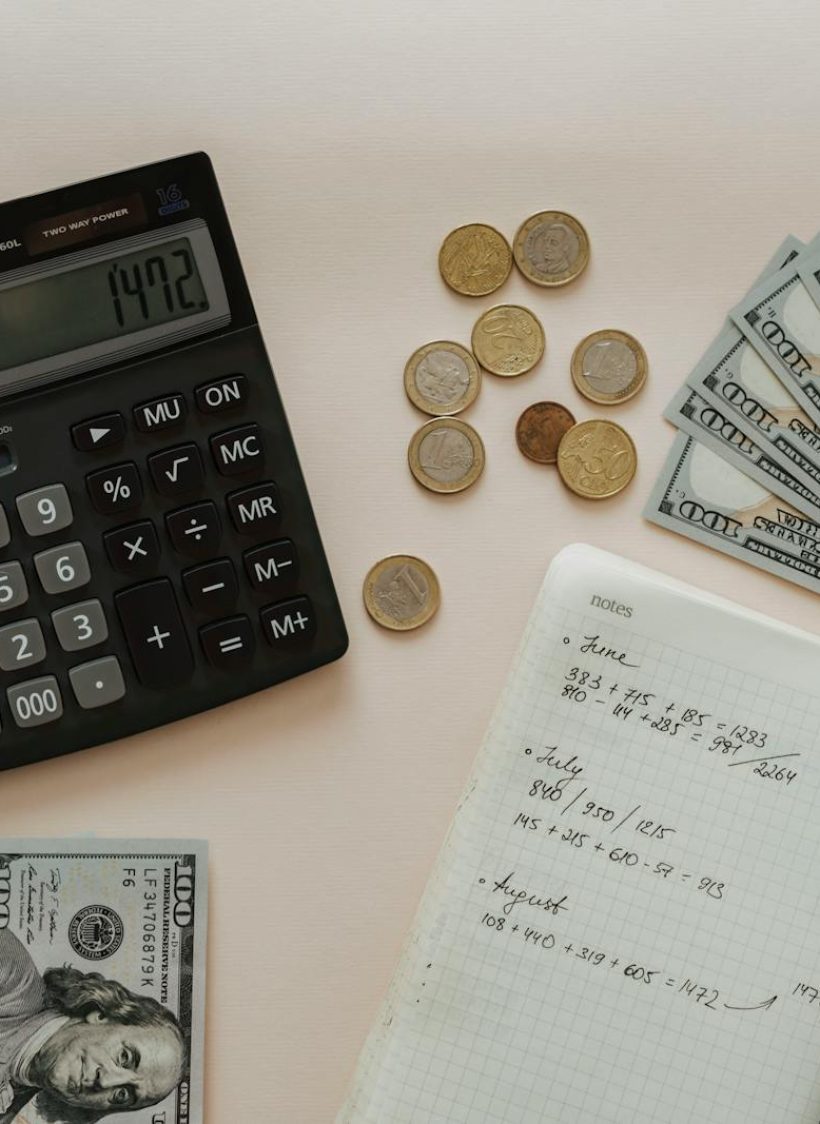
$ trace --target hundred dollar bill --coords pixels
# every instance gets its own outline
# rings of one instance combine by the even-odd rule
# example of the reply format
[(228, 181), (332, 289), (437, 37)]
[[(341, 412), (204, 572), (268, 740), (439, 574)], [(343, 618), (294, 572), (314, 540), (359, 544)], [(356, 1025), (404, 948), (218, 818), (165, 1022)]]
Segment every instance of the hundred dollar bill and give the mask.
[(687, 435), (679, 433), (643, 513), (648, 520), (813, 591), (820, 592), (820, 525), (778, 500), (768, 491)]
[[(758, 446), (774, 492), (789, 499), (808, 514), (817, 515), (812, 498), (809, 508), (800, 502), (799, 493), (789, 496), (790, 482), (783, 491), (777, 487), (778, 466), (789, 477), (797, 480), (813, 497), (820, 493), (820, 436), (813, 422), (736, 326), (729, 320), (687, 379), (686, 384), (698, 396), (694, 403), (681, 390), (665, 410), (665, 417), (718, 452), (728, 452), (728, 443), (741, 442), (744, 435)], [(804, 245), (790, 235), (779, 248), (762, 275), (770, 274), (796, 258)], [(692, 410), (702, 401), (706, 411), (701, 420), (710, 431), (711, 440), (687, 423)]]
[[(666, 409), (665, 416), (680, 429), (768, 490), (788, 501), (805, 514), (820, 521), (820, 493), (806, 486), (802, 479), (782, 466), (782, 458), (774, 459), (762, 441), (758, 444), (737, 423), (733, 413), (720, 401), (716, 402), (688, 386), (684, 385)], [(820, 491), (820, 479), (814, 486)]]
[(72, 1124), (101, 1119), (116, 1124), (203, 1124), (202, 1099), (207, 871), (207, 845), (187, 840), (75, 840), (0, 840), (0, 1124)]
[(814, 301), (801, 275), (801, 261), (815, 261), (820, 247), (819, 235), (799, 257), (773, 275), (759, 283), (730, 314), (734, 322), (816, 425), (820, 423), (820, 308)]

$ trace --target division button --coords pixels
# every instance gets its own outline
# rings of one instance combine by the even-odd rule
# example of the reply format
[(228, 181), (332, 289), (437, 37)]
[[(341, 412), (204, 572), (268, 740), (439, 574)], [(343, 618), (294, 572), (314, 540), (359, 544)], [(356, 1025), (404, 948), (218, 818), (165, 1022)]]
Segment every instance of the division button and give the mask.
[(80, 707), (87, 710), (110, 705), (125, 696), (125, 685), (120, 663), (115, 656), (106, 656), (74, 667), (69, 670), (69, 678), (76, 699)]
[(260, 467), (264, 462), (264, 453), (261, 430), (257, 424), (250, 423), (215, 435), (210, 438), (212, 454), (217, 468), (220, 473), (227, 476), (250, 472)]
[(36, 618), (28, 618), (0, 628), (0, 668), (4, 671), (16, 671), (29, 666), (34, 666), (46, 657), (46, 646), (41, 627)]
[(260, 537), (270, 537), (278, 529), (281, 519), (281, 510), (276, 486), (269, 481), (231, 493), (227, 498), (227, 502), (232, 522), (239, 533)]
[(252, 627), (248, 617), (238, 616), (200, 628), (200, 640), (207, 657), (213, 666), (227, 670), (244, 665), (251, 659), (255, 645), (255, 640)]
[(16, 496), (16, 504), (19, 516), (28, 535), (36, 537), (64, 529), (73, 522), (73, 510), (64, 484), (53, 484)]
[(152, 433), (170, 428), (181, 423), (186, 415), (186, 407), (184, 397), (179, 394), (173, 394), (140, 405), (134, 408), (133, 412), (136, 426), (142, 433)]
[(182, 575), (183, 583), (187, 597), (194, 609), (214, 617), (223, 615), (232, 609), (238, 596), (238, 583), (233, 563), (226, 557), (185, 570)]
[(296, 581), (298, 573), (298, 560), (295, 546), (291, 540), (286, 539), (245, 552), (244, 558), (247, 574), (254, 589), (259, 592), (269, 593), (288, 592), (287, 586), (291, 585)]
[(86, 484), (92, 502), (97, 511), (105, 515), (112, 515), (138, 507), (142, 500), (142, 485), (137, 467), (132, 461), (115, 465), (90, 474), (86, 477)]
[(123, 573), (137, 575), (152, 573), (157, 569), (160, 557), (160, 545), (153, 523), (149, 520), (142, 520), (104, 533), (103, 539), (107, 555), (112, 566)]
[(115, 602), (127, 643), (138, 677), (144, 685), (151, 687), (171, 687), (189, 680), (194, 668), (193, 657), (173, 587), (168, 579), (159, 578), (115, 594)]
[(17, 726), (21, 728), (30, 728), (40, 726), (59, 719), (63, 713), (63, 705), (59, 686), (55, 677), (50, 675), (13, 685), (6, 690), (8, 703)]
[(64, 651), (73, 652), (97, 645), (105, 641), (109, 634), (106, 617), (100, 601), (95, 598), (61, 608), (51, 613), (51, 618), (60, 646)]
[(217, 510), (215, 504), (209, 500), (170, 512), (166, 517), (167, 529), (175, 550), (195, 558), (204, 558), (213, 556), (216, 552), (221, 534), (221, 527)]
[(235, 374), (198, 387), (195, 391), (195, 397), (197, 408), (203, 413), (216, 413), (241, 407), (246, 403), (248, 395), (248, 385), (247, 378), (242, 374)]
[(200, 454), (196, 444), (185, 444), (156, 453), (148, 458), (148, 465), (155, 488), (162, 495), (173, 497), (200, 490), (204, 481), (204, 471)]
[(25, 575), (20, 562), (15, 560), (0, 564), (0, 612), (4, 612), (20, 606), (28, 600), (29, 594)]
[(34, 564), (42, 586), (46, 593), (54, 595), (66, 592), (87, 585), (91, 576), (87, 555), (83, 543), (76, 541), (51, 548), (34, 555)]
[(116, 412), (89, 419), (71, 426), (72, 441), (77, 449), (85, 452), (113, 446), (123, 442), (125, 435), (125, 424), (122, 414)]
[(316, 625), (313, 607), (307, 597), (299, 596), (263, 609), (260, 615), (266, 639), (275, 648), (288, 649), (305, 645), (315, 635)]

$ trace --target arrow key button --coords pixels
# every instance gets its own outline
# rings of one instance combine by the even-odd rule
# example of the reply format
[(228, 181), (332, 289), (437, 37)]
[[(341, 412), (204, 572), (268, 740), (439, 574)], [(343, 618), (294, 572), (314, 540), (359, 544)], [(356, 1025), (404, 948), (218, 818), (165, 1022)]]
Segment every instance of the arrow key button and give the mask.
[(92, 452), (102, 448), (108, 448), (121, 443), (125, 436), (125, 424), (122, 414), (117, 412), (98, 416), (76, 424), (71, 427), (72, 440), (76, 448), (83, 452)]

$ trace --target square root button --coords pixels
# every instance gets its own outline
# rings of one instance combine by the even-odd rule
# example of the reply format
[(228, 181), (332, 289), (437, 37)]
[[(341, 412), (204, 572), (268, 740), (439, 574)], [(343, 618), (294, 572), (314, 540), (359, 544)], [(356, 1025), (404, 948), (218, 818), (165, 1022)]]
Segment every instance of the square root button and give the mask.
[(84, 709), (94, 709), (112, 704), (125, 696), (125, 684), (118, 659), (113, 656), (107, 656), (74, 667), (69, 670), (69, 677), (74, 694), (80, 707)]

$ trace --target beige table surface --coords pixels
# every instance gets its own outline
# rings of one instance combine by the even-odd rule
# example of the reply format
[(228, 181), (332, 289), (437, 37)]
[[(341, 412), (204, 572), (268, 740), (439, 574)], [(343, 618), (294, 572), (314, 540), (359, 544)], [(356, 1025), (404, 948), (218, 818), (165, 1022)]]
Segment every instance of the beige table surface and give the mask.
[[(206, 1105), (208, 1124), (325, 1124), (333, 1118), (473, 758), (546, 565), (566, 542), (595, 543), (812, 630), (820, 625), (814, 596), (642, 522), (640, 510), (673, 437), (660, 412), (739, 296), (787, 231), (809, 238), (820, 224), (820, 9), (815, 2), (584, 2), (425, 0), (118, 2), (3, 0), (0, 48), (0, 198), (10, 198), (203, 147), (213, 158), (298, 445), (349, 625), (352, 647), (343, 661), (295, 682), (123, 743), (3, 775), (0, 787), (3, 834), (204, 835), (212, 846)], [(418, 489), (405, 467), (405, 445), (422, 418), (406, 401), (400, 376), (414, 347), (443, 336), (467, 342), (475, 316), (497, 300), (527, 303), (542, 319), (548, 335), (547, 359), (533, 373), (513, 382), (486, 377), (482, 395), (464, 418), (479, 428), (487, 447), (487, 473), (469, 493), (443, 498)], [(513, 422), (530, 401), (558, 398), (583, 419), (596, 413), (569, 384), (569, 356), (582, 335), (606, 325), (633, 331), (646, 346), (652, 370), (646, 392), (611, 415), (631, 430), (641, 455), (638, 477), (622, 496), (597, 506), (572, 497), (552, 472), (525, 461), (514, 447)], [(560, 292), (541, 291), (514, 275), (494, 298), (458, 298), (438, 278), (435, 255), (444, 233), (465, 221), (488, 221), (511, 236), (524, 216), (543, 208), (567, 208), (588, 226), (594, 254), (585, 277)], [(414, 635), (394, 636), (372, 625), (360, 606), (361, 579), (375, 558), (403, 550), (425, 556), (440, 574), (445, 602), (435, 622)]]

